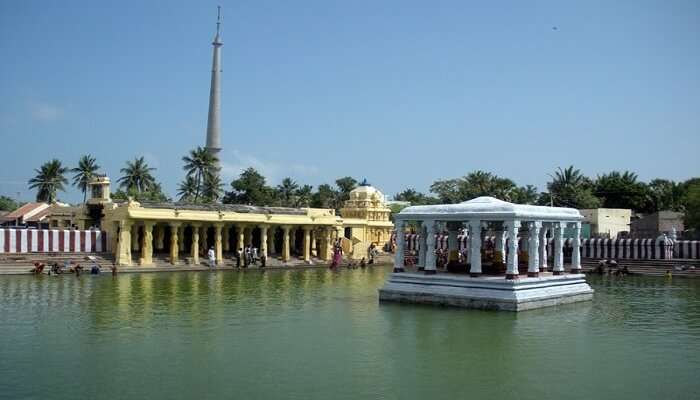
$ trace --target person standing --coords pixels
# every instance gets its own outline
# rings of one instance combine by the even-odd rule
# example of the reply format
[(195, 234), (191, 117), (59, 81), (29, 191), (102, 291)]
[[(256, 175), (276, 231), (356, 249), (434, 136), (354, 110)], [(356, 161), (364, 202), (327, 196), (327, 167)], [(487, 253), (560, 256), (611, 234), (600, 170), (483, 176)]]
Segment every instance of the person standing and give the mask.
[(241, 259), (243, 255), (243, 248), (239, 248), (235, 255), (236, 261), (236, 268), (240, 268), (241, 266)]
[(216, 254), (213, 247), (210, 247), (209, 251), (208, 249), (208, 258), (210, 270), (215, 268), (216, 258)]
[(244, 261), (243, 268), (247, 268), (250, 262), (250, 248), (248, 245), (244, 248), (244, 252), (243, 255)]

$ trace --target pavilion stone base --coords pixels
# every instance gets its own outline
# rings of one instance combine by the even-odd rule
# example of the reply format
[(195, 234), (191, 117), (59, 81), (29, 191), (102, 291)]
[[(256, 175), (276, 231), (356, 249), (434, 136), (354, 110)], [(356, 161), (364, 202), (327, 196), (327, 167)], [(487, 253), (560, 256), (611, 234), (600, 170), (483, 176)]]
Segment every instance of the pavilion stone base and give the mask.
[(502, 276), (484, 276), (475, 278), (464, 276), (440, 274), (436, 275), (428, 275), (409, 273), (392, 274), (383, 288), (379, 289), (379, 300), (409, 303), (426, 304), (488, 310), (520, 311), (569, 303), (592, 300), (594, 290), (586, 283), (584, 274), (547, 275), (536, 277), (523, 277), (513, 280), (507, 280)]

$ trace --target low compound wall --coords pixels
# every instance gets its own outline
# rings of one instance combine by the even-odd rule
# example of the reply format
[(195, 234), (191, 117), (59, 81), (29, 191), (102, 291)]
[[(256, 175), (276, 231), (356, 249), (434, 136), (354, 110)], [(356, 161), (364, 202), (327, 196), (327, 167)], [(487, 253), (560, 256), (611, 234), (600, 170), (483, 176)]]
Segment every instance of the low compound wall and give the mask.
[(30, 253), (39, 252), (86, 253), (106, 251), (107, 235), (105, 232), (96, 230), (70, 230), (48, 229), (28, 229), (0, 228), (0, 253)]

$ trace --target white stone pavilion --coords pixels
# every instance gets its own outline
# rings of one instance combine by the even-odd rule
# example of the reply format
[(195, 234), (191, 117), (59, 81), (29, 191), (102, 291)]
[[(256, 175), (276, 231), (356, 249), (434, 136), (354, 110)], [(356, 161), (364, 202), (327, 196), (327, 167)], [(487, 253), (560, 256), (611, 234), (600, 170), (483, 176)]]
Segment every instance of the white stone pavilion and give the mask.
[[(441, 304), (475, 308), (501, 309), (514, 311), (591, 299), (593, 292), (581, 273), (580, 250), (581, 215), (577, 209), (514, 204), (490, 197), (481, 197), (457, 204), (414, 206), (408, 207), (395, 215), (396, 245), (394, 274), (380, 291), (380, 300)], [(448, 232), (448, 250), (451, 257), (456, 256), (458, 249), (457, 235), (463, 230), (468, 230), (469, 240), (469, 276), (445, 273), (436, 274), (435, 234), (445, 228)], [(487, 229), (496, 233), (496, 253), (507, 254), (505, 276), (482, 275), (482, 242)], [(420, 237), (418, 267), (423, 273), (407, 273), (404, 268), (405, 246), (403, 233), (408, 222), (420, 227)], [(528, 260), (527, 277), (519, 277), (518, 250), (519, 235), (526, 236)], [(570, 272), (566, 272), (564, 264), (564, 232), (569, 227), (573, 233), (573, 249)], [(540, 273), (547, 271), (546, 237), (549, 230), (554, 238), (554, 252), (552, 273)]]

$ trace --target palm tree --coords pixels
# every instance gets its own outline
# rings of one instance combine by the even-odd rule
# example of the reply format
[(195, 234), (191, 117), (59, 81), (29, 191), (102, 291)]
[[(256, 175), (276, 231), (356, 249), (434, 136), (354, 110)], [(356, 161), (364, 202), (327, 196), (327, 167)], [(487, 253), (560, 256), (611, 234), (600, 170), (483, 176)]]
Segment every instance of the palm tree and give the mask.
[(202, 198), (207, 202), (214, 202), (218, 200), (223, 193), (223, 185), (220, 178), (218, 174), (212, 174), (210, 173), (205, 175), (204, 180), (202, 184)]
[(154, 186), (156, 182), (151, 172), (156, 170), (148, 166), (143, 156), (134, 159), (134, 161), (127, 161), (126, 167), (121, 169), (120, 171), (123, 175), (118, 181), (121, 187), (125, 189), (128, 192), (133, 192), (142, 193)]
[(313, 187), (310, 185), (304, 185), (296, 191), (296, 199), (295, 203), (296, 207), (308, 207), (312, 199), (313, 191)]
[(84, 203), (86, 199), (87, 186), (89, 182), (95, 175), (100, 166), (96, 163), (96, 159), (88, 154), (81, 157), (78, 164), (78, 167), (70, 169), (74, 174), (72, 185), (80, 188), (84, 195)]
[(295, 181), (288, 177), (285, 177), (282, 181), (277, 187), (277, 192), (281, 201), (283, 206), (290, 207), (294, 205), (294, 198), (296, 193), (299, 188), (298, 184)]
[(205, 180), (209, 179), (210, 175), (218, 175), (218, 171), (216, 167), (218, 161), (217, 157), (213, 155), (206, 148), (198, 147), (190, 151), (188, 155), (182, 157), (182, 161), (186, 164), (182, 167), (186, 172), (188, 177), (193, 177), (194, 179), (196, 190), (194, 196), (195, 203), (203, 193), (204, 190), (203, 185)]
[(184, 181), (179, 184), (178, 191), (179, 200), (183, 202), (188, 202), (193, 201), (198, 189), (194, 178), (190, 176), (187, 176)]
[(37, 189), (36, 201), (45, 201), (50, 203), (56, 200), (57, 192), (65, 190), (64, 185), (68, 184), (68, 180), (64, 175), (70, 170), (62, 165), (61, 161), (54, 159), (43, 164), (40, 168), (35, 170), (36, 176), (29, 180), (29, 189)]

